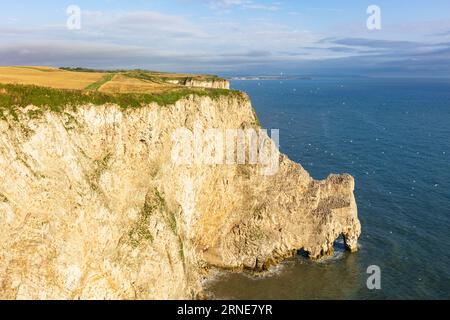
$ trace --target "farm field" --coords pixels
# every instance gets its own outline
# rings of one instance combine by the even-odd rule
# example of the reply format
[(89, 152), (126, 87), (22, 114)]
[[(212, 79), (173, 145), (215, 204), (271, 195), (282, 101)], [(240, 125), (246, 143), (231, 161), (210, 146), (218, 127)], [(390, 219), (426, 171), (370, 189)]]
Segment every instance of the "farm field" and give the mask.
[(59, 68), (27, 66), (15, 67), (0, 67), (0, 84), (10, 84), (33, 85), (61, 89), (68, 89), (98, 91), (106, 93), (158, 93), (185, 88), (184, 84), (186, 80), (193, 79), (201, 81), (207, 81), (219, 78), (213, 76), (205, 75), (179, 74), (147, 71), (141, 70), (119, 70), (109, 71), (78, 68)]
[(104, 75), (100, 73), (89, 72), (83, 73), (74, 72), (61, 70), (59, 69), (47, 67), (0, 67), (0, 83), (9, 84), (15, 84), (36, 85), (55, 88), (68, 89), (83, 89), (90, 85), (90, 84), (100, 80)]
[(232, 90), (220, 88), (196, 87), (191, 86), (185, 83), (194, 80), (208, 84), (208, 81), (214, 82), (218, 79), (223, 83), (227, 81), (214, 76), (200, 75), (185, 75), (162, 73), (140, 70), (116, 70), (112, 71), (94, 70), (79, 68), (72, 69), (66, 68), (62, 69), (47, 67), (0, 67), (0, 120), (6, 119), (8, 114), (17, 120), (22, 108), (31, 105), (39, 108), (31, 112), (33, 117), (41, 115), (46, 109), (61, 113), (66, 107), (92, 103), (98, 105), (109, 103), (117, 104), (123, 108), (136, 107), (153, 102), (163, 106), (172, 104), (182, 98), (192, 94), (214, 98), (237, 93)]

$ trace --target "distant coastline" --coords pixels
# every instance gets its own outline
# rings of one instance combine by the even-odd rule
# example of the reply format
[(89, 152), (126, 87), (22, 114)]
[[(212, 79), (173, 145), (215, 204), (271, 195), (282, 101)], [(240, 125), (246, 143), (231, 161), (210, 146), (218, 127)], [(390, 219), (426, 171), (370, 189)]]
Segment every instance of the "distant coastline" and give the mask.
[(226, 79), (229, 80), (239, 80), (256, 81), (275, 80), (279, 81), (280, 80), (286, 81), (287, 80), (312, 80), (312, 77), (306, 76), (233, 76), (235, 77), (230, 77)]

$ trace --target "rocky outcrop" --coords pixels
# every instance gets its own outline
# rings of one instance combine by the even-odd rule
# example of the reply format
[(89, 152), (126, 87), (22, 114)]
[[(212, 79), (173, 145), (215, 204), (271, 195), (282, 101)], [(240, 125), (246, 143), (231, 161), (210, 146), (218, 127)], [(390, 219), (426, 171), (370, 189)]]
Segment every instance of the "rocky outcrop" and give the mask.
[[(221, 164), (177, 163), (173, 161), (174, 131), (181, 128), (207, 135), (208, 129), (260, 129), (249, 99), (243, 95), (231, 95), (218, 98), (191, 96), (165, 108), (154, 104), (139, 108), (122, 109), (115, 105), (83, 105), (60, 113), (46, 112), (37, 117), (30, 117), (34, 108), (30, 106), (0, 121), (0, 299), (170, 299), (195, 298), (202, 292), (201, 280), (207, 273), (208, 267), (264, 269), (304, 248), (313, 259), (329, 253), (336, 238), (343, 235), (349, 250), (356, 250), (360, 228), (353, 191), (355, 183), (350, 175), (331, 175), (324, 181), (314, 181), (303, 168), (283, 155), (277, 154), (277, 171), (263, 175), (261, 164)], [(200, 148), (211, 147), (211, 143), (206, 140), (201, 143)], [(272, 143), (265, 135), (263, 145)], [(210, 150), (212, 155), (219, 150)]]
[(166, 80), (166, 82), (179, 85), (183, 85), (189, 87), (199, 87), (203, 88), (222, 89), (230, 89), (230, 84), (228, 80), (223, 79), (219, 78), (215, 78), (207, 80), (203, 80), (191, 78), (185, 78), (187, 79), (173, 80)]
[(192, 79), (187, 79), (184, 85), (190, 87), (202, 87), (207, 88), (226, 89), (230, 89), (230, 85), (228, 80), (222, 79), (217, 78), (217, 79), (208, 80), (208, 81)]

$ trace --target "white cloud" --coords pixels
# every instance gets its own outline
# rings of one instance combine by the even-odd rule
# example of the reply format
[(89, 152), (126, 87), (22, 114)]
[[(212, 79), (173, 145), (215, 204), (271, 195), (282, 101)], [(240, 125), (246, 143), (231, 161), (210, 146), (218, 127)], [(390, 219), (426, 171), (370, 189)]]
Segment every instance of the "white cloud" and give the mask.
[(113, 12), (109, 13), (99, 12), (83, 12), (83, 27), (87, 29), (98, 30), (111, 33), (113, 32), (121, 34), (126, 33), (133, 33), (137, 32), (141, 35), (156, 35), (160, 34), (171, 35), (172, 37), (183, 36), (188, 36), (200, 37), (205, 35), (202, 29), (191, 23), (181, 16), (169, 15), (153, 11), (127, 11), (123, 12)]
[[(60, 25), (34, 27), (30, 25), (8, 24), (0, 25), (0, 64), (57, 65), (75, 65), (104, 68), (125, 67), (139, 67), (172, 71), (239, 70), (249, 67), (290, 64), (296, 66), (309, 61), (339, 58), (383, 56), (383, 59), (391, 59), (400, 53), (404, 56), (441, 51), (440, 56), (447, 57), (447, 46), (423, 46), (418, 50), (412, 50), (415, 45), (397, 41), (402, 38), (397, 33), (411, 32), (404, 26), (384, 26), (391, 36), (390, 42), (373, 39), (364, 33), (358, 34), (359, 25), (353, 26), (345, 25), (323, 33), (305, 30), (301, 21), (295, 24), (279, 23), (279, 16), (285, 12), (281, 9), (282, 3), (241, 0), (201, 0), (205, 4), (213, 4), (222, 8), (248, 10), (245, 14), (249, 19), (238, 19), (233, 15), (218, 15), (216, 10), (202, 18), (197, 15), (187, 16), (170, 14), (154, 11), (83, 11), (82, 29), (75, 32), (66, 30), (63, 20)], [(436, 35), (430, 42), (439, 43), (448, 37), (449, 24), (430, 23), (415, 27), (423, 32), (442, 31), (443, 36)], [(270, 15), (250, 14), (250, 10), (278, 11), (277, 22), (273, 22)], [(286, 15), (296, 15), (300, 12), (287, 10)], [(352, 28), (356, 30), (349, 39), (348, 34)]]
[(213, 0), (209, 2), (213, 5), (229, 7), (228, 6), (240, 5), (249, 1), (241, 0)]
[(210, 7), (214, 9), (220, 9), (234, 7), (240, 7), (246, 9), (256, 10), (277, 11), (280, 9), (280, 2), (275, 2), (268, 4), (263, 3), (251, 0), (213, 0), (208, 3), (210, 3)]
[(246, 9), (266, 10), (269, 11), (277, 11), (280, 9), (279, 6), (275, 5), (267, 5), (261, 4), (249, 3), (247, 4), (243, 4), (242, 7)]

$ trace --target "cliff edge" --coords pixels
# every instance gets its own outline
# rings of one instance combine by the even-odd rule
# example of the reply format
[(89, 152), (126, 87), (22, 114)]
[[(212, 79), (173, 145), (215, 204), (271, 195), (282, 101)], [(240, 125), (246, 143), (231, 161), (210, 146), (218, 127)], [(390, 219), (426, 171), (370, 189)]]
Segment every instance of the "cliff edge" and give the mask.
[[(342, 234), (348, 249), (356, 251), (360, 228), (354, 194), (354, 181), (350, 175), (330, 175), (326, 180), (316, 181), (298, 164), (291, 161), (284, 155), (276, 153), (276, 170), (267, 174), (265, 166), (258, 163), (177, 163), (174, 159), (174, 132), (180, 129), (205, 136), (211, 131), (248, 130), (263, 135), (261, 149), (273, 142), (261, 128), (246, 94), (231, 91), (218, 94), (187, 93), (174, 102), (148, 101), (136, 107), (124, 107), (121, 103), (129, 103), (129, 99), (104, 101), (92, 95), (93, 103), (84, 103), (85, 98), (77, 97), (76, 104), (65, 101), (67, 107), (55, 108), (33, 98), (9, 99), (20, 87), (13, 85), (3, 85), (0, 89), (0, 165), (0, 299), (196, 299), (202, 292), (201, 281), (211, 266), (225, 268), (263, 270), (303, 248), (313, 259), (331, 253), (335, 240)], [(220, 152), (205, 138), (198, 147), (214, 155)], [(17, 104), (13, 109), (1, 105), (12, 101)], [(58, 94), (46, 88), (47, 95)]]

